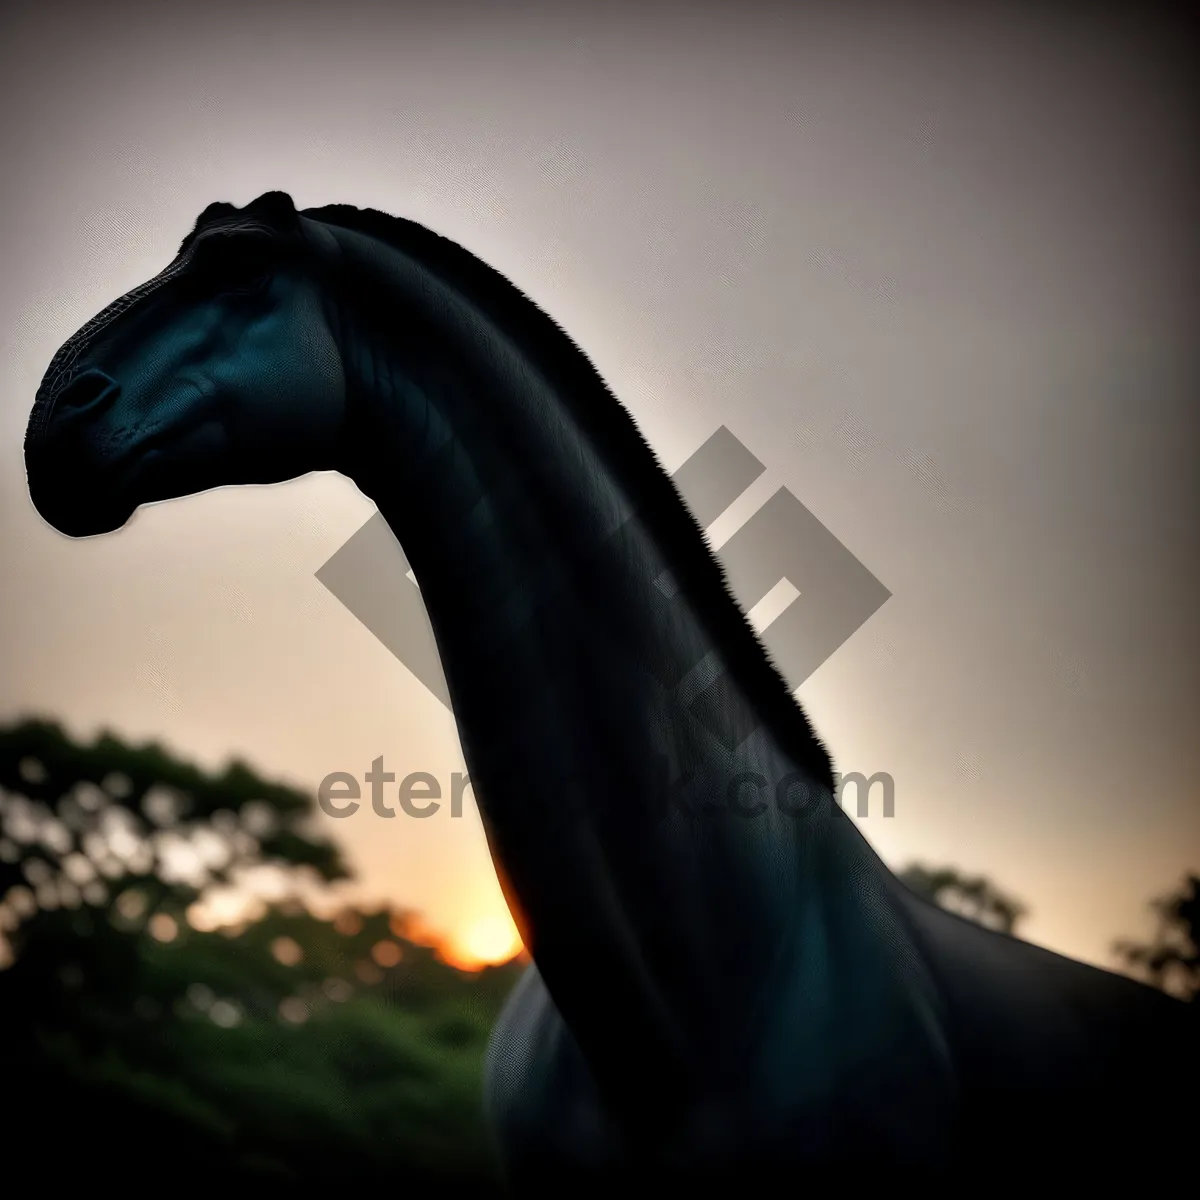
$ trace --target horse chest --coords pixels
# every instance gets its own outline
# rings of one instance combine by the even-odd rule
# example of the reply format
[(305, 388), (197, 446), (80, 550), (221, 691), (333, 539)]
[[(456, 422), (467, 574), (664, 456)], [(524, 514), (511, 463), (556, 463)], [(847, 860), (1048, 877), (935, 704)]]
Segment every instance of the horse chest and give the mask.
[(604, 1107), (582, 1055), (535, 970), (531, 968), (516, 988), (495, 1026), (489, 1048), (485, 1086), (487, 1109), (505, 1171), (514, 1179), (531, 1174), (588, 1172), (616, 1167), (624, 1160), (622, 1141)]

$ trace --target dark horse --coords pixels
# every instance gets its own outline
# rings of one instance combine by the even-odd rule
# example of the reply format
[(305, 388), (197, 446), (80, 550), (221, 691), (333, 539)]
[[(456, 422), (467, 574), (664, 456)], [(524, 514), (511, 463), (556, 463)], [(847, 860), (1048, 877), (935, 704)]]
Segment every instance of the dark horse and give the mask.
[(1175, 1081), (1195, 1094), (1197, 1049), (1192, 1008), (1139, 984), (983, 929), (915, 897), (889, 871), (834, 800), (830, 759), (733, 599), (700, 531), (629, 418), (573, 342), (522, 293), (463, 249), (409, 221), (340, 205), (302, 211), (276, 191), (239, 210), (223, 202), (205, 209), (168, 268), (91, 319), (54, 357), (37, 395), (25, 443), (30, 493), (40, 515), (75, 538), (118, 530), (140, 505), (222, 486), (282, 482), (312, 471), (341, 471), (377, 504), (409, 556), (430, 615), (494, 862), (534, 962), (493, 1033), (486, 1098), (509, 1180), (520, 1186), (650, 1177), (674, 1183), (953, 1182), (1031, 1184), (1051, 1173), (1068, 1183), (1151, 1166), (1183, 1147), (1184, 1116)]

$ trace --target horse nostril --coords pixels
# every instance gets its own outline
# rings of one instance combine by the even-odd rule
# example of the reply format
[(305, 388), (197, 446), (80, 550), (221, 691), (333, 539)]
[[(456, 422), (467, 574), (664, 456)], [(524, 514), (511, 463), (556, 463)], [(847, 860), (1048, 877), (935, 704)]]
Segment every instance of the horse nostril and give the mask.
[(100, 370), (90, 369), (80, 374), (68, 384), (58, 396), (54, 406), (60, 412), (67, 409), (80, 410), (88, 407), (117, 388), (116, 381)]

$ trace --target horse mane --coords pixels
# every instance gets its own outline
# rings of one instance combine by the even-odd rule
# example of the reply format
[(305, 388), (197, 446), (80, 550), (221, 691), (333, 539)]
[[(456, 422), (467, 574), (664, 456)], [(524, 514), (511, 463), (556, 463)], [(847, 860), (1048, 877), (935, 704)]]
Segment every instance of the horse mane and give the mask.
[(547, 313), (506, 277), (460, 245), (415, 222), (372, 209), (334, 204), (302, 210), (301, 216), (373, 238), (415, 260), (464, 296), (517, 344), (530, 352), (543, 376), (573, 405), (573, 415), (619, 469), (637, 513), (671, 556), (672, 569), (680, 585), (688, 590), (698, 616), (714, 637), (734, 676), (744, 680), (763, 716), (783, 739), (783, 744), (822, 785), (834, 790), (832, 763), (823, 744), (731, 592), (725, 574), (694, 517), (633, 420), (579, 346)]

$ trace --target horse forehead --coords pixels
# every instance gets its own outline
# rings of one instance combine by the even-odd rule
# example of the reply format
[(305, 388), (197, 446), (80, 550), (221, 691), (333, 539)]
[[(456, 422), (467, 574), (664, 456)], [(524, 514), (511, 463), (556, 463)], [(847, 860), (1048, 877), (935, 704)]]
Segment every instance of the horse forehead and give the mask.
[(115, 300), (91, 318), (65, 342), (48, 373), (56, 376), (59, 383), (68, 375), (76, 357), (136, 306), (146, 302), (160, 304), (169, 294), (164, 287), (190, 271), (193, 265), (195, 248), (198, 242), (234, 232), (251, 231), (271, 232), (270, 226), (250, 215), (216, 221), (198, 231), (177, 256), (159, 272)]
[(277, 232), (275, 224), (267, 217), (248, 209), (205, 224), (202, 228), (206, 231), (211, 228), (219, 229), (223, 231), (233, 231), (245, 229), (259, 229)]
[(189, 249), (199, 241), (236, 232), (259, 232), (272, 233), (279, 232), (268, 222), (251, 214), (241, 214), (236, 216), (223, 216), (206, 222), (198, 227), (188, 244)]

